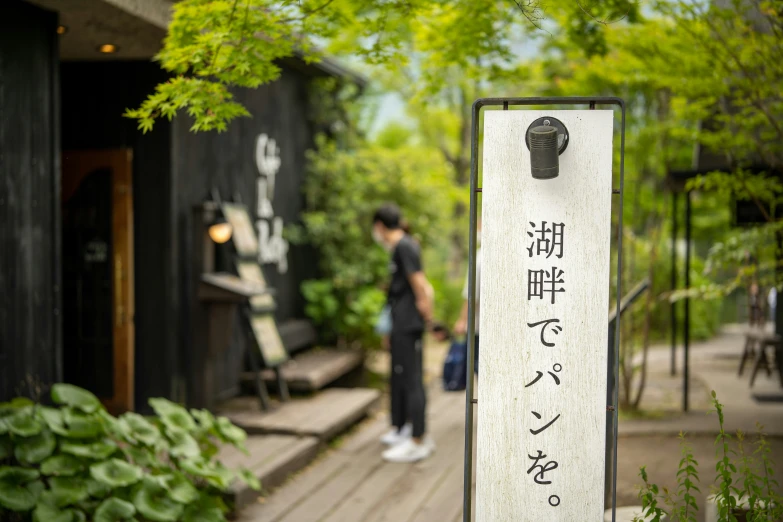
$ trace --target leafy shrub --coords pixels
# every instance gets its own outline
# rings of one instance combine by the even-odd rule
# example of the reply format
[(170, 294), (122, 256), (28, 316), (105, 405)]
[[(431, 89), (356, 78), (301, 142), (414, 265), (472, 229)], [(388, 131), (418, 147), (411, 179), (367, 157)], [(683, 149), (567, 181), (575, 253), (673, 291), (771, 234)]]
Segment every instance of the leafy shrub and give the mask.
[[(451, 182), (448, 166), (436, 150), (407, 145), (391, 148), (365, 143), (350, 151), (340, 150), (331, 142), (320, 140), (318, 150), (309, 154), (309, 170), (304, 189), (307, 209), (303, 214), (303, 226), (288, 228), (287, 236), (292, 243), (309, 243), (318, 251), (318, 266), (321, 279), (304, 282), (302, 291), (308, 303), (306, 313), (323, 331), (331, 333), (346, 343), (357, 342), (365, 347), (371, 347), (375, 341), (373, 327), (383, 305), (382, 285), (388, 278), (388, 254), (374, 244), (371, 237), (372, 217), (378, 206), (388, 201), (397, 203), (411, 226), (414, 237), (420, 241), (425, 252), (448, 243), (451, 232), (454, 202), (468, 194), (460, 194)], [(429, 274), (429, 266), (423, 268)]]
[(60, 407), (48, 407), (21, 397), (0, 405), (0, 519), (40, 522), (75, 522), (88, 520), (96, 522), (137, 521), (173, 522), (224, 522), (227, 509), (221, 495), (237, 478), (257, 489), (261, 486), (248, 470), (231, 471), (215, 459), (219, 444), (230, 444), (243, 450), (246, 433), (223, 417), (216, 418), (206, 410), (188, 410), (165, 399), (151, 399), (150, 404), (158, 416), (149, 418), (130, 412), (117, 418), (109, 414), (92, 393), (69, 384), (54, 384), (50, 398)]
[(335, 288), (334, 284), (328, 280), (313, 280), (302, 283), (302, 292), (308, 303), (305, 309), (307, 315), (327, 332), (326, 342), (334, 342), (342, 339), (356, 342), (365, 347), (372, 346), (376, 338), (374, 326), (380, 312), (385, 302), (385, 293), (371, 285), (356, 289), (348, 294)]
[[(718, 512), (718, 522), (779, 522), (783, 517), (783, 497), (778, 493), (779, 486), (774, 477), (774, 464), (771, 458), (771, 449), (762, 428), (759, 424), (755, 442), (756, 449), (750, 454), (746, 444), (746, 436), (741, 430), (736, 433), (736, 444), (731, 444), (732, 435), (725, 431), (723, 406), (712, 391), (712, 403), (718, 418), (720, 430), (715, 442), (717, 456), (715, 485), (713, 486)], [(696, 522), (699, 509), (693, 492), (700, 492), (698, 485), (699, 479), (698, 463), (693, 457), (692, 451), (683, 434), (681, 436), (682, 457), (677, 474), (677, 489), (673, 492), (649, 482), (645, 467), (641, 468), (640, 475), (644, 483), (638, 495), (642, 502), (645, 520), (659, 522), (666, 517), (673, 522)], [(633, 522), (643, 522), (642, 517), (636, 517)]]

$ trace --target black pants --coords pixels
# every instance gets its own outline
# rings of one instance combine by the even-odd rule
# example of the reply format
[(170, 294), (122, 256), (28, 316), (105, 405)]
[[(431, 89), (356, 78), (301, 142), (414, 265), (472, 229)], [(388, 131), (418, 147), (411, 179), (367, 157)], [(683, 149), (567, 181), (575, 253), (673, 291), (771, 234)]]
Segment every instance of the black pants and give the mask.
[(425, 422), (426, 396), (423, 381), (423, 345), (421, 332), (405, 333), (392, 332), (390, 340), (391, 350), (391, 408), (392, 424), (400, 430), (409, 418), (412, 423), (412, 436), (419, 439), (425, 432)]

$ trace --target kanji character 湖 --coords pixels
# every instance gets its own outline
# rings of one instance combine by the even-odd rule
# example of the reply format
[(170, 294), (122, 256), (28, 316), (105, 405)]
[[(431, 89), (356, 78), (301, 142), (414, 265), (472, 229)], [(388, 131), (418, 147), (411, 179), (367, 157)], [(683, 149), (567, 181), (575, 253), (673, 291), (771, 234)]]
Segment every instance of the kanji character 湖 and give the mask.
[[(555, 256), (562, 259), (563, 253), (564, 224), (560, 223), (553, 223), (551, 228), (547, 228), (546, 221), (542, 221), (540, 229), (533, 232), (527, 232), (528, 236), (534, 239), (533, 243), (528, 247), (529, 257), (533, 257), (533, 251), (536, 250), (536, 255), (545, 254), (548, 259), (557, 249), (558, 253)], [(535, 223), (530, 221), (530, 225), (535, 228)], [(535, 237), (534, 233), (539, 236)]]

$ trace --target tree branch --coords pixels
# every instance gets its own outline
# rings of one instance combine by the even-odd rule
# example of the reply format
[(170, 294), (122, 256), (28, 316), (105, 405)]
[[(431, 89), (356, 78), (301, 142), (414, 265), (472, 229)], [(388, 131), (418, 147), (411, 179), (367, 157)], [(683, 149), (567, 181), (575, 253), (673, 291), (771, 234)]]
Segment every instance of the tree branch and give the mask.
[[(695, 8), (691, 6), (687, 8), (690, 12), (699, 15), (711, 29), (715, 37), (719, 39), (722, 44), (723, 49), (734, 62), (746, 79), (751, 81), (752, 84), (757, 83), (752, 81), (753, 77), (736, 54), (731, 51), (730, 47), (721, 33), (708, 16), (703, 15)], [(776, 119), (763, 104), (757, 91), (749, 89), (754, 106), (762, 112), (770, 124), (775, 130), (779, 137), (783, 140), (783, 131)], [(679, 19), (677, 20), (678, 25), (691, 35), (691, 37), (699, 41), (705, 47), (713, 51), (717, 49), (713, 46), (711, 46), (698, 37)], [(734, 72), (724, 61), (722, 64), (727, 73)], [(718, 59), (719, 53), (715, 52), (714, 55)]]
[(302, 10), (300, 2), (300, 9), (304, 13), (300, 16), (280, 20), (279, 23), (283, 23), (300, 22), (304, 21), (311, 16), (323, 10), (333, 3), (335, 0), (328, 0), (319, 6), (314, 8), (310, 10)]
[[(210, 74), (213, 73), (216, 64), (217, 58), (224, 42), (222, 38), (214, 53), (212, 62), (209, 68)], [(227, 30), (230, 30), (236, 10), (238, 0), (234, 0), (229, 18), (227, 25)]]
[(514, 2), (523, 15), (532, 25), (538, 29), (551, 34), (542, 27), (540, 23), (542, 18), (540, 15), (536, 14), (539, 9), (538, 4), (533, 0), (527, 0), (527, 5), (523, 5), (521, 0), (514, 0)]
[(630, 6), (628, 9), (620, 18), (611, 21), (601, 20), (587, 11), (585, 7), (577, 0), (576, 3), (582, 12), (596, 22), (603, 25), (607, 26), (614, 23), (618, 22), (626, 18), (630, 12)]
[(744, 176), (740, 174), (739, 178), (742, 185), (767, 222), (771, 222), (774, 221), (755, 194), (751, 191)]

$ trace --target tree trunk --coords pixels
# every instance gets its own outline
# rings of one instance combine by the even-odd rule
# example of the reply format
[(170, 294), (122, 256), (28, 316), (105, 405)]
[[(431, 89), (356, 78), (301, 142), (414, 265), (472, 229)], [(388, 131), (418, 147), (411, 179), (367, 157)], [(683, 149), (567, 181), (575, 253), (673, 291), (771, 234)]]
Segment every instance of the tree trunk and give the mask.
[[(453, 165), (455, 182), (462, 188), (469, 190), (471, 154), (471, 128), (472, 118), (471, 105), (469, 101), (469, 94), (464, 86), (459, 86), (458, 109), (460, 113), (460, 122), (457, 153), (450, 157), (445, 150), (446, 158)], [(468, 245), (466, 236), (461, 227), (456, 227), (451, 237), (452, 251), (450, 278), (455, 279), (462, 277), (463, 268), (465, 261), (468, 257)], [(455, 223), (459, 223), (469, 210), (463, 204), (458, 202), (454, 209), (454, 214)]]

